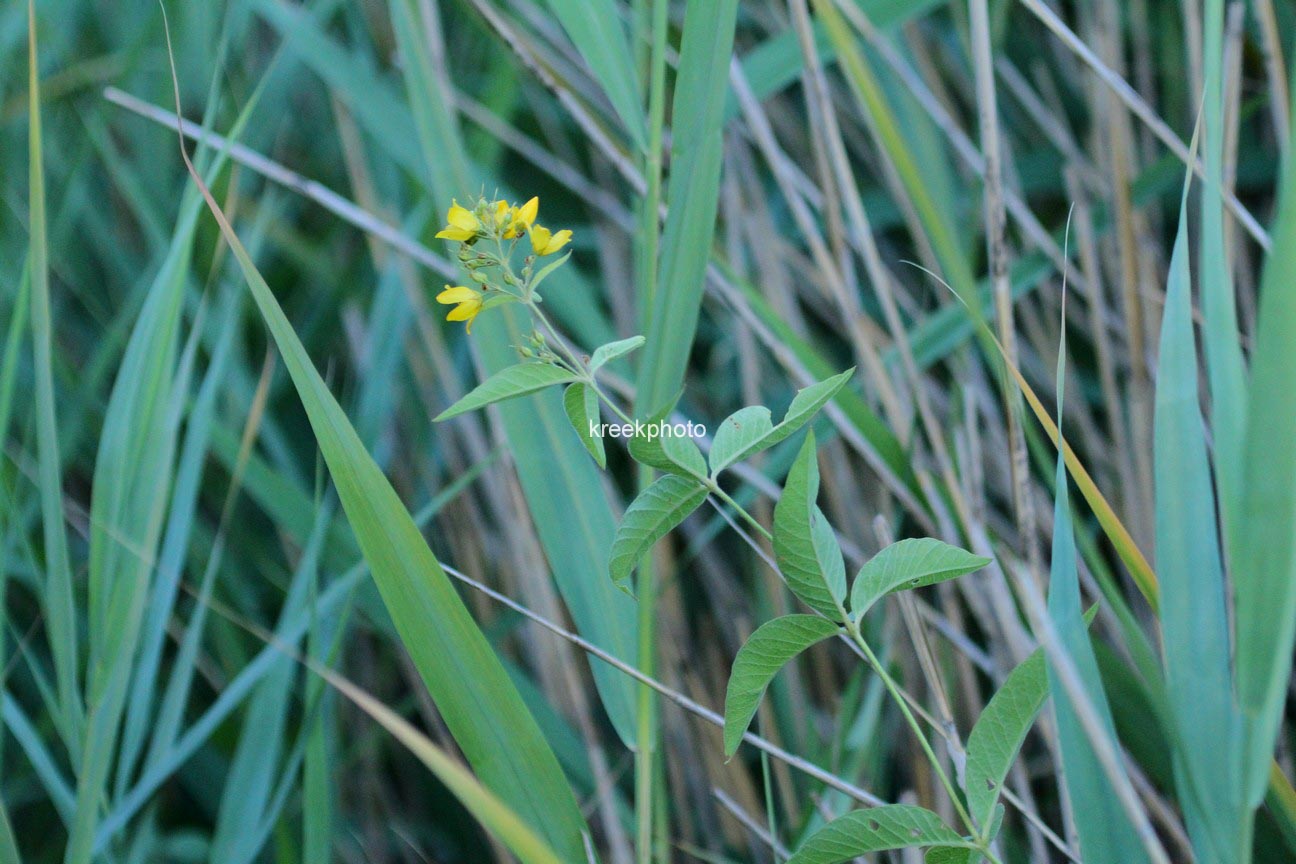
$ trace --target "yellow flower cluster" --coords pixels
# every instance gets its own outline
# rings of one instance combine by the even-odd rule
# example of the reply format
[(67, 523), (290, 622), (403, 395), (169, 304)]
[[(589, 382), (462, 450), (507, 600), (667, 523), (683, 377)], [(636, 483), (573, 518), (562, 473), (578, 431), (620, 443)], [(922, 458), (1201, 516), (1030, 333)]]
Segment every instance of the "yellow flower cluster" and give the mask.
[[(491, 201), (480, 199), (471, 210), (454, 201), (446, 214), (446, 226), (435, 235), (438, 239), (451, 240), (466, 244), (459, 257), (470, 270), (481, 265), (470, 263), (471, 254), (466, 249), (483, 237), (499, 241), (515, 241), (526, 233), (535, 256), (542, 257), (556, 253), (571, 241), (572, 231), (565, 229), (554, 232), (536, 222), (539, 205), (538, 196), (519, 206), (503, 200)], [(465, 321), (469, 333), (473, 321), (486, 305), (486, 294), (477, 287), (446, 285), (436, 298), (439, 303), (455, 306), (447, 315), (448, 321)], [(518, 284), (507, 268), (507, 252), (501, 251), (499, 258), (489, 253), (476, 255), (477, 261), (505, 267), (506, 279)], [(473, 271), (473, 280), (491, 289), (484, 277)], [(523, 275), (530, 279), (530, 261)]]
[(507, 240), (513, 240), (525, 233), (530, 238), (533, 251), (538, 256), (547, 256), (560, 250), (571, 240), (572, 231), (565, 229), (554, 232), (536, 223), (539, 205), (538, 197), (534, 197), (521, 206), (513, 205), (506, 201), (482, 202), (475, 211), (465, 208), (454, 201), (446, 216), (446, 226), (436, 234), (437, 238), (469, 243), (483, 236), (495, 236)]

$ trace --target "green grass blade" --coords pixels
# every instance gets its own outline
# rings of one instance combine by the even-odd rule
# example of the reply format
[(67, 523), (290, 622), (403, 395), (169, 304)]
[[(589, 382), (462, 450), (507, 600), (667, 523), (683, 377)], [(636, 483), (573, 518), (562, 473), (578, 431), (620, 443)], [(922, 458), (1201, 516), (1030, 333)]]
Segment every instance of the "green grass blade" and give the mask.
[(4, 804), (0, 800), (0, 864), (21, 864), (21, 859), (17, 847), (15, 836)]
[(29, 191), (31, 311), (38, 470), (45, 557), (44, 613), (57, 682), (62, 731), (69, 741), (78, 740), (84, 712), (79, 687), (79, 659), (75, 609), (62, 502), (62, 475), (51, 360), (52, 326), (46, 212), (35, 9), (34, 0), (28, 0)]
[[(1084, 859), (1099, 862), (1136, 862), (1148, 860), (1140, 840), (1114, 793), (1070, 696), (1050, 665), (1049, 686), (1054, 702), (1058, 741), (1062, 756), (1063, 774)], [(1055, 500), (1050, 578), (1047, 605), (1062, 647), (1072, 660), (1086, 694), (1095, 707), (1108, 740), (1116, 741), (1110, 709), (1101, 683), (1097, 662), (1082, 615), (1077, 559), (1063, 448), (1059, 448), (1055, 471)], [(1065, 338), (1059, 352), (1057, 380), (1059, 425), (1062, 417), (1063, 371), (1066, 353)]]
[[(323, 381), (274, 296), (206, 186), (200, 188), (240, 266), (301, 399), (348, 518), (397, 630), (455, 739), (484, 783), (546, 839), (564, 858), (576, 860), (584, 856), (582, 834), (588, 830), (572, 792), (553, 753), (490, 646), (427, 545), (394, 489), (364, 448), (344, 412)], [(190, 166), (195, 182), (202, 183)]]
[(1238, 697), (1247, 722), (1246, 782), (1250, 805), (1257, 805), (1263, 796), (1291, 669), (1291, 648), (1296, 632), (1296, 476), (1296, 449), (1291, 446), (1292, 429), (1296, 427), (1296, 355), (1290, 347), (1296, 343), (1296, 164), (1289, 157), (1281, 186), (1278, 216), (1272, 234), (1274, 243), (1264, 267), (1252, 365), (1252, 396), (1248, 408), (1244, 463), (1244, 496), (1235, 535), (1228, 538), (1236, 607)]
[(1237, 855), (1244, 808), (1241, 796), (1239, 716), (1234, 702), (1228, 615), (1214, 496), (1198, 394), (1197, 356), (1193, 333), (1187, 228), (1187, 182), (1171, 259), (1160, 341), (1154, 422), (1154, 458), (1157, 563), (1160, 589), (1160, 616), (1170, 719), (1176, 730), (1176, 777), (1180, 800), (1199, 862), (1230, 861)]
[(780, 669), (804, 650), (840, 631), (840, 626), (821, 616), (795, 614), (774, 619), (758, 627), (736, 655), (728, 683), (725, 700), (724, 748), (726, 756), (731, 757), (736, 751), (759, 706), (760, 699), (771, 681)]
[(642, 151), (647, 148), (648, 136), (637, 77), (633, 64), (633, 56), (623, 28), (618, 19), (616, 4), (610, 0), (548, 0), (548, 4), (603, 88), (636, 147)]
[(346, 679), (324, 668), (312, 667), (314, 672), (322, 677), (393, 735), (431, 771), (451, 791), (476, 819), (526, 864), (559, 864), (586, 860), (583, 848), (575, 858), (570, 853), (558, 854), (515, 810), (511, 809), (506, 798), (494, 793), (397, 713)]
[(716, 221), (723, 144), (722, 120), (737, 10), (737, 0), (689, 0), (686, 10), (672, 112), (675, 120), (668, 199), (669, 208), (662, 239), (659, 288), (654, 294), (638, 379), (637, 410), (643, 417), (658, 412), (680, 391), (699, 316), (704, 277)]

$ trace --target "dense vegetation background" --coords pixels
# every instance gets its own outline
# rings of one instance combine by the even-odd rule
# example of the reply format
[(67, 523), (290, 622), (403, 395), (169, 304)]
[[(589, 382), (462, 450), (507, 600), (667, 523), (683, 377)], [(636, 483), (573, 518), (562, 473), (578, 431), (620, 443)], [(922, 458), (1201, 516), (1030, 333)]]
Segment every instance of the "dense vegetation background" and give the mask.
[[(433, 239), (453, 198), (539, 199), (544, 224), (573, 229), (572, 259), (546, 283), (543, 308), (581, 350), (642, 333), (646, 348), (610, 363), (602, 380), (618, 401), (645, 416), (681, 392), (676, 413), (714, 429), (745, 404), (786, 408), (796, 390), (853, 366), (857, 371), (816, 422), (822, 507), (853, 570), (895, 538), (933, 536), (994, 560), (976, 574), (880, 602), (862, 624), (951, 775), (961, 776), (965, 741), (989, 698), (1040, 642), (1063, 646), (1043, 610), (1074, 524), (1082, 605), (1094, 605), (1091, 695), (1114, 725), (1122, 784), (1100, 771), (1062, 784), (1063, 753), (1087, 734), (1045, 708), (1007, 778), (1000, 861), (1240, 861), (1296, 861), (1290, 698), (1296, 496), (1296, 308), (1296, 206), (1279, 198), (1291, 130), (1288, 72), (1296, 15), (1292, 1), (985, 0), (418, 0), (166, 2), (179, 98), (196, 164), (248, 252), (240, 261), (180, 160), (163, 12), (154, 0), (41, 0), (0, 7), (0, 862), (473, 862), (490, 860), (781, 861), (835, 815), (885, 801), (924, 805), (955, 826), (958, 809), (879, 680), (840, 639), (815, 645), (774, 679), (745, 746), (727, 762), (717, 721), (734, 657), (757, 625), (802, 607), (770, 565), (771, 547), (720, 502), (701, 508), (658, 546), (632, 597), (614, 587), (606, 565), (621, 512), (652, 476), (609, 440), (606, 473), (585, 453), (553, 389), (440, 424), (432, 419), (516, 353), (528, 332), (507, 309), (484, 312), (469, 337), (432, 298), (458, 276), (454, 244)], [(767, 527), (800, 435), (726, 472), (724, 490)], [(1064, 380), (1072, 508), (1058, 507), (1054, 416)], [(1084, 838), (1096, 820), (1130, 820), (1150, 830), (1119, 855)], [(913, 849), (867, 856), (876, 861), (922, 861)], [(1005, 371), (992, 329), (1031, 392)], [(1186, 164), (1199, 168), (1182, 210)]]

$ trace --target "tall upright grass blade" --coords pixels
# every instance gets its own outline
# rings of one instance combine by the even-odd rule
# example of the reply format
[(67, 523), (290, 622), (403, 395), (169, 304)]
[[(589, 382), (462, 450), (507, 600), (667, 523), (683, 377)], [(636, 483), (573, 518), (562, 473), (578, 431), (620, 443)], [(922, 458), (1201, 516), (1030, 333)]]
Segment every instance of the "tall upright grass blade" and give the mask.
[(573, 794), (556, 759), (499, 660), (436, 560), (397, 494), (363, 446), (353, 427), (318, 373), (273, 294), (214, 198), (193, 168), (182, 146), (183, 158), (240, 267), (299, 394), (346, 513), (399, 635), (453, 736), (484, 783), (548, 841), (563, 858), (577, 861), (584, 855), (583, 833), (588, 830)]
[(1238, 323), (1229, 253), (1225, 250), (1223, 197), (1225, 89), (1223, 66), (1224, 0), (1205, 0), (1202, 24), (1204, 39), (1204, 97), (1203, 110), (1205, 126), (1204, 181), (1201, 203), (1201, 243), (1200, 256), (1201, 306), (1206, 367), (1212, 406), (1211, 417), (1215, 470), (1225, 535), (1232, 531), (1238, 519), (1243, 476), (1244, 440), (1248, 400), (1246, 374), (1238, 332)]
[[(561, 397), (556, 390), (498, 406), (524, 495), (560, 593), (579, 630), (597, 644), (631, 663), (637, 656), (635, 614), (631, 599), (613, 588), (606, 576), (605, 566), (616, 528), (599, 475), (570, 429)], [(430, 189), (434, 200), (443, 208), (452, 197), (472, 192), (470, 168), (456, 119), (449, 111), (448, 98), (439, 93), (436, 75), (406, 78), (410, 101), (442, 113), (418, 127), (429, 163)], [(477, 322), (476, 343), (485, 372), (497, 374), (518, 361), (511, 344), (523, 344), (525, 336), (515, 310), (503, 306)], [(634, 684), (599, 662), (590, 665), (603, 703), (623, 743), (634, 742)], [(418, 54), (417, 65), (434, 69), (426, 39), (417, 39), (408, 49)], [(550, 281), (546, 293), (551, 303), (571, 283)]]
[(1253, 394), (1248, 407), (1242, 485), (1245, 492), (1236, 531), (1228, 543), (1236, 609), (1238, 695), (1247, 725), (1246, 783), (1250, 805), (1258, 805), (1263, 797), (1291, 671), (1293, 639), (1296, 635), (1296, 449), (1291, 446), (1292, 431), (1296, 426), (1296, 355), (1290, 347), (1296, 343), (1296, 197), (1296, 163), (1289, 157), (1284, 168), (1273, 248), (1265, 262), (1251, 369)]
[(1159, 607), (1171, 726), (1175, 728), (1176, 779), (1180, 798), (1199, 863), (1232, 861), (1239, 852), (1236, 834), (1242, 822), (1239, 716), (1234, 702), (1228, 615), (1213, 488), (1198, 395), (1197, 357), (1192, 324), (1187, 217), (1187, 178), (1170, 265), (1160, 342), (1154, 422), (1154, 455), (1156, 546), (1161, 601)]
[(648, 147), (648, 131), (641, 105), (642, 99), (633, 62), (634, 55), (618, 18), (617, 4), (611, 0), (548, 0), (548, 4), (603, 88), (636, 147), (642, 151)]
[(689, 0), (686, 8), (678, 71), (672, 107), (673, 129), (671, 170), (667, 193), (668, 213), (661, 243), (660, 277), (650, 312), (639, 373), (636, 411), (644, 417), (655, 413), (673, 399), (682, 386), (699, 315), (706, 265), (710, 256), (716, 218), (723, 146), (723, 112), (738, 4), (735, 0)]
[[(1049, 685), (1054, 704), (1058, 740), (1062, 756), (1063, 774), (1084, 859), (1096, 862), (1139, 862), (1148, 860), (1141, 841), (1115, 794), (1066, 690), (1050, 664)], [(1109, 740), (1116, 741), (1113, 721), (1082, 612), (1074, 532), (1070, 506), (1064, 450), (1059, 448), (1055, 472), (1055, 501), (1051, 566), (1047, 606), (1063, 648), (1073, 661), (1088, 696), (1096, 708)], [(1065, 332), (1059, 352), (1057, 379), (1059, 430), (1063, 413), (1063, 373), (1066, 355)]]
[(84, 710), (79, 687), (79, 660), (75, 605), (62, 506), (62, 475), (51, 359), (52, 328), (47, 231), (35, 3), (28, 1), (29, 219), (30, 226), (29, 269), (31, 284), (31, 311), (38, 470), (45, 558), (44, 611), (57, 684), (61, 731), (75, 754), (79, 749), (80, 731), (84, 721)]

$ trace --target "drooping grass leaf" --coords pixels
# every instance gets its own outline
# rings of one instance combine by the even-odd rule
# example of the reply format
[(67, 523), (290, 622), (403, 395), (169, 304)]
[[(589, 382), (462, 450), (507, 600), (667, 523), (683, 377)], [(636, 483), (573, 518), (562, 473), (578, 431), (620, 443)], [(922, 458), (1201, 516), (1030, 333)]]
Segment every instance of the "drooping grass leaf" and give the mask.
[(452, 734), (483, 782), (549, 842), (565, 860), (584, 856), (582, 834), (588, 830), (573, 794), (554, 755), (503, 668), (392, 487), (367, 452), (341, 408), (324, 383), (270, 289), (205, 185), (199, 187), (240, 267), (302, 401), (346, 513), (398, 633)]
[(529, 394), (554, 385), (575, 381), (576, 377), (572, 372), (557, 366), (544, 363), (523, 363), (508, 367), (494, 374), (436, 417), (436, 421), (440, 422), (487, 405)]
[(848, 813), (834, 820), (807, 839), (789, 860), (787, 864), (837, 864), (871, 852), (938, 845), (966, 845), (963, 839), (943, 823), (938, 815), (926, 809), (910, 805), (892, 804)]
[(609, 570), (613, 583), (624, 588), (630, 576), (642, 557), (660, 539), (676, 527), (706, 499), (707, 489), (697, 481), (672, 474), (667, 474), (659, 478), (644, 490), (629, 506), (616, 532), (609, 559)]
[(600, 468), (606, 468), (606, 453), (602, 435), (597, 430), (591, 431), (591, 425), (598, 426), (601, 422), (599, 407), (599, 398), (592, 388), (583, 382), (575, 382), (566, 388), (563, 398), (564, 408), (578, 438), (588, 451)]
[(459, 801), (477, 821), (510, 849), (524, 864), (560, 864), (584, 859), (557, 854), (542, 835), (508, 804), (507, 799), (492, 791), (396, 712), (345, 678), (323, 667), (313, 666), (314, 671), (382, 726), (416, 756)]
[(776, 618), (760, 626), (737, 653), (729, 679), (725, 698), (724, 723), (725, 754), (730, 757), (735, 753), (767, 687), (777, 672), (788, 662), (806, 649), (839, 631), (839, 626), (825, 618), (813, 615), (795, 614)]
[(850, 601), (851, 615), (858, 619), (880, 598), (891, 592), (927, 586), (958, 577), (978, 570), (990, 563), (990, 559), (976, 555), (933, 538), (903, 539), (884, 548), (860, 569), (851, 588)]
[(790, 471), (781, 496), (775, 508), (773, 545), (777, 562), (790, 588), (803, 602), (834, 620), (839, 619), (846, 592), (844, 562), (832, 528), (815, 503), (818, 494), (819, 476), (815, 438), (810, 431)]

